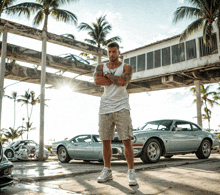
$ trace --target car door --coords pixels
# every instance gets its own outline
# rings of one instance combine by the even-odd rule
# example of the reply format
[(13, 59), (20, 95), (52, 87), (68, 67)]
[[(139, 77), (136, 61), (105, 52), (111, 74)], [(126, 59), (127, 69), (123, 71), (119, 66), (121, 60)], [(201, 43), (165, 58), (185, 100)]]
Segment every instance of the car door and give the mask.
[(91, 143), (92, 143), (92, 139), (91, 135), (80, 135), (71, 140), (68, 148), (68, 152), (71, 158), (76, 159), (83, 159), (87, 160), (88, 159), (92, 159), (93, 157), (93, 147)]
[(102, 142), (99, 137), (99, 135), (93, 135), (92, 134), (93, 140), (92, 144), (91, 144), (94, 150), (93, 151), (93, 157), (94, 159), (98, 159), (102, 158)]
[(167, 148), (167, 152), (174, 152), (172, 153), (179, 152), (188, 152), (196, 150), (197, 146), (197, 137), (195, 131), (193, 131), (192, 127), (190, 122), (182, 121), (176, 121), (175, 125), (174, 126), (174, 131), (171, 131), (174, 133), (172, 133), (170, 138), (169, 147)]

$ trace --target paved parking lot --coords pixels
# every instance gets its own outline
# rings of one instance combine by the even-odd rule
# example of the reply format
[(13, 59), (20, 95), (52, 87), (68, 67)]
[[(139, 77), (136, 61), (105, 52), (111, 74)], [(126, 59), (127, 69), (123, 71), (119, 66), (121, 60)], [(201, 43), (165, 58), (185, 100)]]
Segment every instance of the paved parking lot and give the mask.
[(220, 153), (216, 153), (211, 155), (209, 159), (205, 160), (198, 160), (195, 155), (175, 156), (170, 159), (161, 158), (160, 162), (153, 164), (143, 164), (141, 160), (137, 159), (135, 161), (135, 167), (137, 175), (138, 186), (132, 187), (128, 186), (127, 175), (127, 168), (126, 161), (112, 161), (113, 180), (102, 184), (96, 182), (96, 180), (104, 164), (96, 161), (92, 162), (86, 162), (73, 160), (66, 164), (60, 163), (55, 160), (51, 160), (44, 162), (14, 162), (15, 167), (13, 172), (15, 180), (14, 185), (6, 188), (1, 191), (2, 195), (16, 194), (17, 195), (33, 195), (38, 194), (42, 195), (63, 194), (115, 194), (176, 194), (194, 194), (215, 195), (220, 194), (219, 182), (220, 180)]

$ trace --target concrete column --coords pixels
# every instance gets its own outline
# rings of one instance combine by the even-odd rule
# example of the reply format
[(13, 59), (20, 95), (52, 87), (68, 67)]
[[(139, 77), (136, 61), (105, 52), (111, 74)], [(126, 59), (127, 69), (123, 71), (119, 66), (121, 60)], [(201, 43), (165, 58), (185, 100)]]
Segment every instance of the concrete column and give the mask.
[(196, 87), (196, 96), (197, 112), (197, 124), (201, 126), (202, 128), (202, 119), (201, 108), (202, 104), (201, 99), (201, 91), (200, 84), (200, 80), (196, 80), (195, 82), (194, 80), (194, 83)]
[(46, 49), (47, 39), (47, 35), (45, 31), (43, 31), (42, 34), (42, 57), (41, 74), (41, 87), (40, 104), (40, 135), (39, 152), (38, 157), (39, 157), (38, 161), (43, 161), (44, 149), (44, 119), (45, 95), (45, 90), (46, 72)]
[[(7, 49), (7, 27), (3, 29), (2, 47), (1, 53), (1, 57), (0, 74), (0, 131), (2, 127), (1, 127), (2, 111), (2, 102), (4, 94), (3, 91), (4, 93), (4, 84), (5, 68), (5, 64)], [(0, 134), (1, 136), (1, 131)]]

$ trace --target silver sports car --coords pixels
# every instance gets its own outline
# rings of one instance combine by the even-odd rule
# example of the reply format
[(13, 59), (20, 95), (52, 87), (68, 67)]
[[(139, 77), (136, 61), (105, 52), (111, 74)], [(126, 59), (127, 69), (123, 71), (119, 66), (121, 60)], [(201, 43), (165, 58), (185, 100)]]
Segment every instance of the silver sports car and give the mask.
[[(72, 139), (55, 142), (52, 143), (52, 151), (56, 153), (60, 162), (65, 163), (69, 162), (71, 159), (89, 161), (94, 160), (101, 161), (103, 160), (102, 149), (102, 142), (99, 138), (99, 135), (95, 134), (81, 134), (83, 135), (78, 135), (72, 138)], [(118, 142), (117, 137), (112, 143), (112, 156), (119, 159), (124, 159), (123, 150), (123, 145), (119, 140)]]
[[(148, 122), (139, 128), (134, 131), (134, 138), (132, 142), (134, 153), (135, 158), (139, 158), (145, 163), (154, 163), (159, 161), (161, 156), (168, 158), (170, 158), (174, 155), (180, 154), (195, 153), (199, 159), (207, 159), (211, 153), (211, 149), (219, 147), (219, 139), (216, 135), (205, 130), (201, 127), (194, 123), (188, 121), (180, 120), (169, 120), (162, 120), (152, 121)], [(68, 162), (72, 159), (78, 159), (86, 161), (95, 160), (102, 161), (103, 158), (102, 153), (102, 143), (98, 135), (94, 134), (90, 134), (86, 135), (79, 135), (71, 139), (52, 143), (52, 151), (57, 153), (60, 162)], [(124, 154), (124, 147), (122, 143), (118, 138), (116, 132), (115, 138), (112, 142), (112, 157), (120, 159), (125, 159)]]
[(170, 158), (174, 155), (180, 154), (195, 153), (199, 159), (208, 159), (211, 153), (211, 149), (216, 149), (219, 145), (219, 139), (216, 135), (205, 130), (201, 127), (194, 123), (188, 121), (180, 120), (169, 120), (160, 120), (152, 121), (148, 122), (141, 127), (137, 129), (134, 132), (133, 148), (135, 157), (140, 157), (144, 163), (154, 163), (159, 161), (161, 156), (168, 158)]

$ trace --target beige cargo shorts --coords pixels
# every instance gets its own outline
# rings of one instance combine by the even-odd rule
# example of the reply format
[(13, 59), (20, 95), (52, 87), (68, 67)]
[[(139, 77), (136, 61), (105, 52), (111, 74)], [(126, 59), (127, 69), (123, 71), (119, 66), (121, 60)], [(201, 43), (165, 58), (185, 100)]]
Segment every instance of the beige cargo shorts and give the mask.
[(99, 115), (99, 131), (100, 139), (103, 140), (113, 140), (115, 135), (115, 126), (117, 127), (117, 131), (119, 139), (120, 140), (125, 140), (132, 139), (133, 137), (133, 130), (132, 123), (130, 115), (130, 111), (126, 109), (122, 109), (122, 110), (112, 113), (107, 114), (103, 114)]

